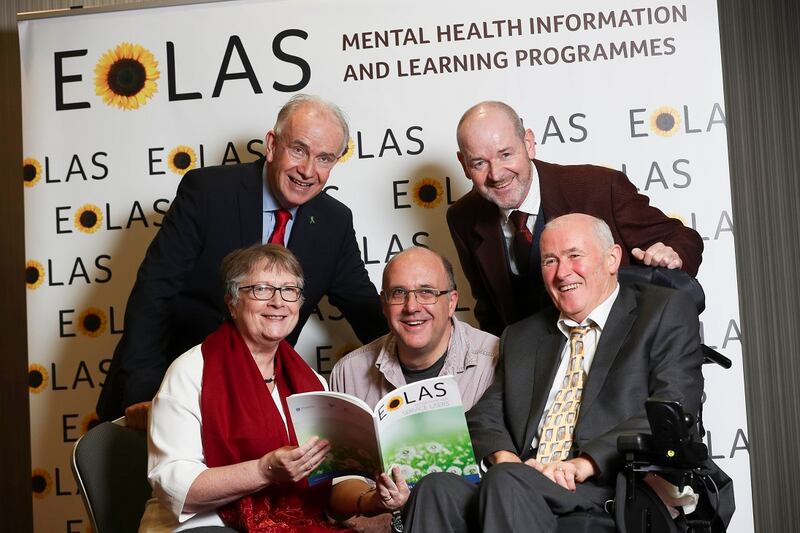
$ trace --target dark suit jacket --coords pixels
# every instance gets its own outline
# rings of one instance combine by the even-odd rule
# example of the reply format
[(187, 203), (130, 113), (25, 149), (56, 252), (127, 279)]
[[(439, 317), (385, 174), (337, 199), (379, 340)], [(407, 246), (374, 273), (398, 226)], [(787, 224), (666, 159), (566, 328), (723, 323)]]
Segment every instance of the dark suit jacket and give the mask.
[[(622, 263), (627, 264), (634, 262), (629, 250), (638, 247), (644, 249), (657, 242), (661, 242), (675, 249), (683, 261), (683, 270), (694, 276), (698, 272), (704, 243), (698, 233), (650, 205), (647, 197), (638, 193), (634, 185), (621, 172), (591, 165), (563, 166), (534, 160), (539, 176), (542, 210), (546, 221), (568, 213), (586, 213), (602, 219), (609, 225), (615, 240), (623, 249)], [(470, 284), (475, 301), (475, 315), (482, 329), (499, 336), (505, 326), (530, 315), (549, 304), (549, 298), (540, 284), (533, 297), (514, 290), (499, 218), (498, 206), (482, 198), (474, 189), (449, 208), (447, 214), (448, 225), (466, 277)]]
[[(191, 171), (181, 181), (174, 200), (141, 265), (126, 308), (124, 333), (116, 349), (98, 404), (98, 412), (104, 420), (122, 416), (124, 407), (153, 398), (169, 364), (187, 349), (198, 344), (221, 323), (225, 315), (220, 268), (222, 258), (233, 250), (262, 242), (262, 179), (263, 165), (262, 161), (238, 165), (210, 167)], [(304, 301), (297, 326), (288, 339), (293, 345), (303, 326), (323, 295), (328, 295), (330, 302), (340, 309), (362, 342), (368, 342), (387, 332), (378, 294), (365, 269), (355, 238), (351, 210), (324, 192), (298, 208), (288, 246), (298, 258), (305, 272)]]
[[(583, 399), (574, 433), (574, 454), (589, 454), (600, 472), (585, 483), (601, 486), (613, 486), (623, 461), (617, 450), (617, 437), (624, 433), (650, 433), (644, 402), (652, 396), (681, 402), (686, 413), (698, 414), (703, 390), (702, 361), (698, 321), (695, 306), (687, 296), (680, 292), (655, 285), (622, 285), (602, 333), (583, 392)], [(536, 455), (530, 444), (538, 428), (567, 338), (557, 328), (558, 311), (551, 307), (506, 328), (501, 341), (501, 354), (493, 384), (467, 416), (476, 456), (481, 459), (498, 450), (512, 451), (525, 460)], [(732, 487), (726, 486), (731, 498), (723, 512), (728, 512), (727, 521), (733, 512)]]

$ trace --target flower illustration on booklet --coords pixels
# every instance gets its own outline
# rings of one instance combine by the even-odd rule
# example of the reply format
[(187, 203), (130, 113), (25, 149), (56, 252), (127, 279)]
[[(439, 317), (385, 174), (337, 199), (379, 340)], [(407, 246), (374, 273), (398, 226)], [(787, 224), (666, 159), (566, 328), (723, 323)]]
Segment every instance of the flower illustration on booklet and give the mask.
[(409, 485), (413, 485), (428, 473), (447, 471), (477, 482), (480, 477), (467, 427), (464, 411), (457, 383), (452, 376), (441, 376), (406, 385), (391, 392), (379, 401), (373, 410), (362, 400), (346, 394), (326, 391), (296, 394), (286, 398), (298, 441), (303, 442), (315, 435), (331, 442), (331, 449), (326, 460), (309, 476), (309, 483), (314, 484), (320, 481), (340, 476), (354, 474), (374, 477), (377, 472), (389, 472), (394, 465), (398, 466)]

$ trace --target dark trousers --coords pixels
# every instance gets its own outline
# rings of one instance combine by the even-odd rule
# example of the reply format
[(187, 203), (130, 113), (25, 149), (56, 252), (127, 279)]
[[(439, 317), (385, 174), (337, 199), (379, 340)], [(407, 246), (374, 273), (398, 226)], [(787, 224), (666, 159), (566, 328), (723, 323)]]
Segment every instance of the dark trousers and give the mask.
[(528, 465), (517, 463), (501, 463), (490, 468), (479, 485), (472, 484), (460, 477), (449, 473), (436, 473), (425, 476), (416, 486), (404, 510), (403, 520), (406, 532), (465, 533), (470, 532), (500, 533), (517, 532), (556, 532), (557, 517), (568, 513), (582, 511), (602, 511), (606, 500), (613, 498), (613, 487), (599, 486), (591, 483), (579, 484), (575, 493), (557, 485)]

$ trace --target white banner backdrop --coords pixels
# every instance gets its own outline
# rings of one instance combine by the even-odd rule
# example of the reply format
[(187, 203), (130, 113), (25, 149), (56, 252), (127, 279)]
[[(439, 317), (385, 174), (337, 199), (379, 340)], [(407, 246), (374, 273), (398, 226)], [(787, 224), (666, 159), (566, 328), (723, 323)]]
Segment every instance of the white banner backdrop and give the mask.
[[(254, 160), (262, 152), (263, 139), (281, 105), (295, 92), (315, 93), (338, 103), (350, 116), (352, 149), (332, 173), (328, 191), (354, 209), (357, 239), (372, 280), (379, 284), (383, 265), (392, 255), (416, 243), (438, 249), (458, 263), (444, 220), (445, 208), (471, 188), (456, 160), (455, 126), (463, 110), (483, 99), (501, 99), (514, 106), (537, 137), (537, 157), (556, 163), (592, 163), (621, 169), (658, 207), (699, 231), (706, 245), (699, 277), (707, 293), (707, 309), (702, 316), (705, 342), (734, 360), (733, 369), (706, 368), (706, 439), (716, 460), (735, 480), (738, 508), (730, 531), (740, 533), (753, 530), (738, 307), (716, 2), (712, 0), (644, 7), (630, 0), (593, 1), (405, 1), (244, 0), (27, 19), (19, 22), (22, 74), (30, 394), (35, 523), (36, 532), (89, 531), (68, 463), (73, 442), (95, 422), (94, 406), (112, 353), (123, 329), (124, 306), (139, 264), (170, 203), (185, 167)], [(357, 345), (354, 335), (337, 317), (337, 310), (324, 303), (305, 328), (297, 349), (313, 367), (326, 374), (337, 358)], [(95, 73), (132, 64), (149, 79), (134, 100), (102, 99)], [(460, 318), (474, 322), (468, 285), (459, 271)]]

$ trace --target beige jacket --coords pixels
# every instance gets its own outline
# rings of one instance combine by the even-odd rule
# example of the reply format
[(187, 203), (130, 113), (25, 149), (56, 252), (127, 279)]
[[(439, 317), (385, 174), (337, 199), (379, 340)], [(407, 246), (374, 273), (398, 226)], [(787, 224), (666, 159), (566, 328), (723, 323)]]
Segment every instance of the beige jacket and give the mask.
[[(336, 363), (330, 377), (330, 388), (334, 391), (347, 393), (362, 399), (372, 408), (384, 395), (398, 387), (406, 384), (396, 353), (396, 343), (394, 334), (390, 333), (350, 353)], [(492, 382), (499, 349), (499, 339), (495, 336), (477, 329), (453, 317), (453, 330), (448, 347), (446, 359), (440, 375), (453, 375), (457, 380), (465, 410), (469, 410), (477, 401)]]

